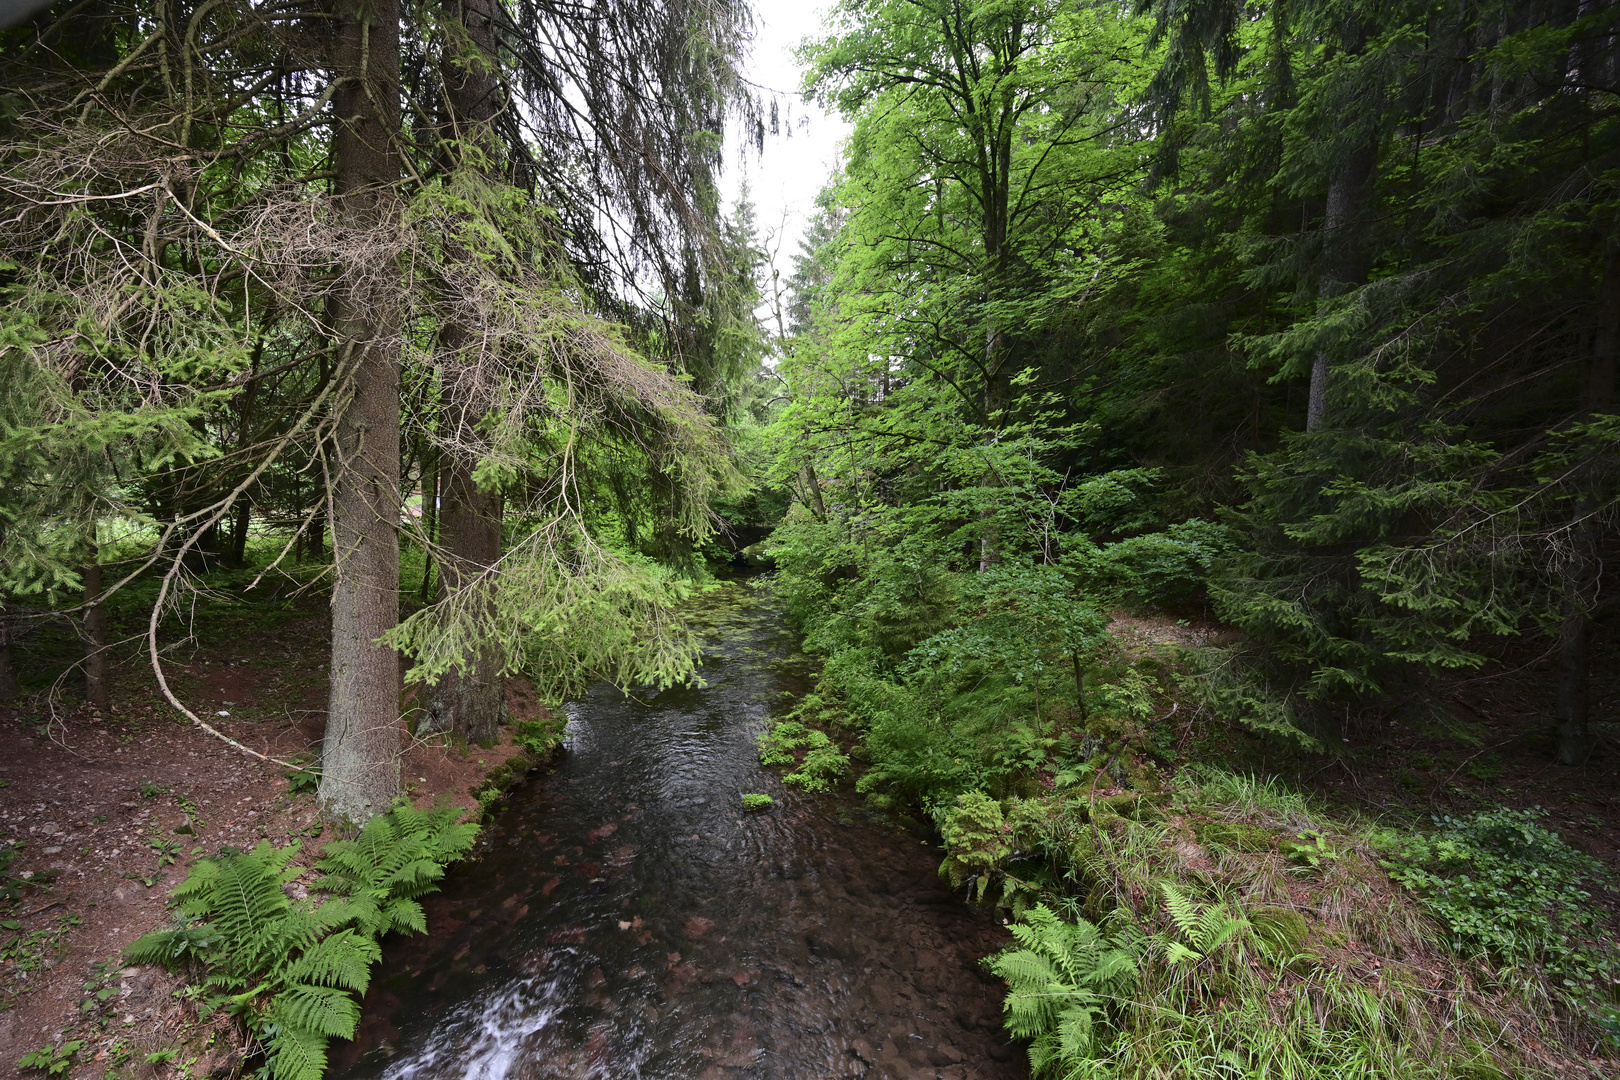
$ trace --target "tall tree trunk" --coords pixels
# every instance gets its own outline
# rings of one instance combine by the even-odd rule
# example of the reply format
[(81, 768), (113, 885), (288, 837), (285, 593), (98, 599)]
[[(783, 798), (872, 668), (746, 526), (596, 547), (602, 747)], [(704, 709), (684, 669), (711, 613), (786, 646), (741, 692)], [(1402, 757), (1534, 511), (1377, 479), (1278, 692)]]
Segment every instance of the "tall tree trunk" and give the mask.
[[(236, 569), (245, 565), (245, 551), (251, 516), (251, 502), (247, 493), (242, 493), (234, 507), (230, 547), (227, 552), (226, 565)], [(259, 378), (250, 378), (237, 404), (238, 422), (236, 446), (238, 454), (244, 454), (251, 443), (256, 401), (260, 386)], [(250, 361), (249, 374), (256, 375), (265, 344), (262, 336), (256, 344)]]
[(228, 554), (228, 565), (233, 568), (242, 568), (245, 564), (245, 551), (251, 517), (251, 505), (247, 495), (239, 496), (235, 506), (230, 548)]
[(6, 704), (15, 700), (20, 696), (21, 690), (12, 661), (11, 650), (11, 623), (2, 605), (0, 605), (0, 704)]
[[(439, 521), (440, 597), (448, 596), (487, 576), (501, 557), (503, 498), (498, 491), (481, 491), (472, 477), (478, 458), (480, 416), (453, 370), (458, 358), (477, 340), (469, 329), (452, 318), (442, 330), (441, 342), (447, 363), (446, 425), (455, 434), (453, 443), (439, 463), (442, 504)], [(455, 160), (462, 165), (467, 151), (476, 149), (490, 181), (498, 182), (499, 142), (492, 128), (503, 103), (498, 75), (493, 0), (446, 0), (447, 15), (460, 23), (466, 35), (461, 51), (447, 48), (441, 74)], [(451, 670), (426, 691), (423, 724), (428, 731), (456, 731), (471, 741), (494, 740), (504, 715), (504, 688), (499, 674), (503, 659), (494, 648), (478, 647), (463, 671)]]
[[(1584, 498), (1578, 501), (1570, 534), (1570, 553), (1563, 576), (1564, 616), (1560, 624), (1557, 647), (1558, 659), (1556, 714), (1559, 737), (1557, 760), (1566, 766), (1584, 764), (1594, 744), (1589, 724), (1591, 651), (1594, 628), (1593, 607), (1599, 594), (1601, 533), (1590, 502)], [(1582, 419), (1611, 410), (1617, 365), (1620, 361), (1620, 246), (1610, 243), (1606, 249), (1591, 367), (1583, 395)], [(1585, 486), (1601, 482), (1595, 477), (1578, 480)]]
[(430, 444), (423, 447), (421, 465), (421, 477), (422, 532), (427, 545), (424, 551), (423, 571), (419, 589), (419, 599), (425, 604), (433, 595), (432, 588), (434, 565), (433, 549), (439, 538), (438, 529), (440, 498), (439, 489), (439, 469), (435, 452)]
[(803, 469), (803, 474), (807, 491), (811, 500), (811, 509), (818, 521), (824, 521), (828, 515), (822, 486), (813, 464), (807, 461)]
[(82, 573), (85, 609), (83, 618), (85, 645), (85, 658), (84, 665), (86, 702), (93, 708), (106, 713), (110, 708), (107, 669), (108, 625), (106, 608), (101, 599), (104, 587), (98, 547), (92, 542)]
[[(1318, 284), (1318, 299), (1328, 300), (1348, 289), (1365, 283), (1369, 268), (1366, 253), (1369, 247), (1358, 234), (1358, 227), (1376, 162), (1377, 134), (1370, 134), (1353, 148), (1334, 173), (1329, 185), (1323, 226), (1324, 240), (1323, 268)], [(1313, 359), (1308, 393), (1306, 431), (1317, 431), (1326, 420), (1328, 395), (1331, 383), (1331, 356), (1320, 350)], [(1357, 18), (1351, 17), (1343, 33), (1343, 52), (1348, 55), (1358, 55), (1365, 49), (1366, 29)]]
[[(341, 401), (334, 441), (337, 469), (332, 500), (335, 573), (333, 596), (329, 708), (324, 742), (319, 801), (325, 814), (359, 824), (388, 809), (399, 790), (400, 749), (399, 668), (396, 653), (378, 641), (398, 620), (399, 556), (398, 536), (400, 379), (395, 327), (384, 310), (340, 292), (332, 302), (332, 325), (344, 347), (344, 370), (350, 386)], [(399, 54), (397, 0), (336, 0), (335, 66), (344, 83), (334, 97), (333, 156), (339, 212), (356, 231), (376, 229), (396, 216), (400, 162), (397, 154)], [(359, 266), (351, 274), (369, 275), (385, 272), (376, 266)]]
[[(499, 492), (479, 490), (467, 463), (450, 454), (441, 466), (444, 506), (440, 521), (440, 596), (444, 597), (476, 583), (501, 557), (502, 498)], [(493, 648), (480, 648), (469, 658), (465, 671), (450, 670), (426, 691), (422, 731), (456, 731), (471, 741), (487, 741), (495, 739), (504, 713), (504, 688), (500, 677), (501, 657)]]

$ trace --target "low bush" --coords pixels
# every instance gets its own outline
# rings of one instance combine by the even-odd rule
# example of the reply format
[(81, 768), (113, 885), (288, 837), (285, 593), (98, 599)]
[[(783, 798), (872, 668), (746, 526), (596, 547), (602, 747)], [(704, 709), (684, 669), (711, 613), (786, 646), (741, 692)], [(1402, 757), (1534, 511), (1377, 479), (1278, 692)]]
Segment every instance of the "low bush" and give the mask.
[(1590, 886), (1614, 883), (1602, 863), (1573, 847), (1542, 824), (1545, 811), (1501, 808), (1461, 818), (1437, 817), (1435, 831), (1427, 836), (1385, 831), (1376, 837), (1392, 877), (1421, 897), (1426, 909), (1444, 926), (1457, 953), (1500, 967), (1500, 975), (1528, 987), (1546, 982), (1612, 1022), (1620, 984), (1620, 954), (1609, 934), (1607, 912), (1594, 905)]
[[(849, 757), (843, 754), (825, 733), (796, 720), (786, 720), (776, 724), (758, 740), (761, 763), (768, 766), (794, 764), (795, 768), (782, 776), (783, 782), (810, 792), (829, 792), (849, 769)], [(805, 751), (802, 760), (795, 755), (800, 750)]]

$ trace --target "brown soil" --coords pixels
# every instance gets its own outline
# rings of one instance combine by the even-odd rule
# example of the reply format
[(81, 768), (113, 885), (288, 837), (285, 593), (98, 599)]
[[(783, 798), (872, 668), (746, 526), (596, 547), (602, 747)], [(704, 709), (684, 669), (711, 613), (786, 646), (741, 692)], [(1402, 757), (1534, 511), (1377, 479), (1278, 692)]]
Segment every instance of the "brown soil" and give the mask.
[[(289, 792), (288, 770), (237, 750), (182, 719), (161, 700), (148, 670), (133, 655), (115, 668), (112, 711), (103, 717), (86, 708), (52, 710), (47, 690), (0, 713), (0, 853), (10, 844), (17, 853), (0, 880), (9, 875), (18, 897), (0, 900), (0, 1075), (7, 1074), (24, 1053), (80, 1040), (86, 1045), (65, 1077), (132, 1076), (202, 1076), (236, 1058), (235, 1033), (223, 1019), (200, 1022), (193, 1004), (176, 995), (184, 981), (154, 968), (122, 968), (120, 954), (138, 936), (168, 923), (167, 896), (195, 856), (258, 844), (301, 844), (306, 867), (320, 846), (322, 831), (311, 792)], [(316, 607), (191, 650), (167, 669), (180, 698), (239, 743), (287, 761), (317, 749), (325, 715), (325, 612)], [(475, 792), (487, 775), (520, 752), (507, 738), (490, 748), (449, 745), (442, 739), (410, 745), (401, 766), (412, 801), (425, 806), (447, 799), (476, 814)], [(508, 703), (515, 720), (544, 715), (525, 684), (509, 686)], [(178, 1047), (170, 1061), (146, 1062), (147, 1055)]]

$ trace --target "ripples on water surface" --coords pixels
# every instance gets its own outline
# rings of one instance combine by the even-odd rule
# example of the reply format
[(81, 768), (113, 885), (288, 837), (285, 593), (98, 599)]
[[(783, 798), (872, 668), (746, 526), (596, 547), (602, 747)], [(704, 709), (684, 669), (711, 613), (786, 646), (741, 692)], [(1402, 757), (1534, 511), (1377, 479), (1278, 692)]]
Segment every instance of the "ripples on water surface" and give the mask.
[[(792, 638), (772, 608), (735, 583), (713, 597), (702, 688), (678, 688), (629, 700), (605, 684), (570, 706), (569, 750), (550, 774), (537, 774), (498, 811), (477, 861), (456, 868), (428, 907), (431, 938), (391, 939), (345, 1074), (354, 1080), (477, 1080), (581, 1078), (832, 1080), (845, 1077), (1013, 1080), (1024, 1075), (1020, 1053), (1000, 1036), (1000, 987), (981, 974), (975, 961), (1002, 944), (1001, 931), (954, 900), (935, 877), (939, 853), (910, 832), (870, 822), (845, 803), (786, 790), (756, 762), (755, 735), (802, 685)], [(777, 798), (773, 811), (744, 815), (738, 797), (756, 790)]]

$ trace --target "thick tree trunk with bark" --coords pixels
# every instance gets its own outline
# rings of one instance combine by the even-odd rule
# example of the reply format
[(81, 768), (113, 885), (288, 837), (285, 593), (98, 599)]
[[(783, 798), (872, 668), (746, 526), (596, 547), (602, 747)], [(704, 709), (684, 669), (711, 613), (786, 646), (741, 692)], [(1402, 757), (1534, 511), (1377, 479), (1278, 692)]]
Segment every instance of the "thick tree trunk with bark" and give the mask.
[(107, 670), (108, 624), (106, 608), (102, 600), (104, 585), (97, 547), (92, 544), (82, 574), (85, 609), (83, 620), (86, 651), (84, 665), (86, 703), (95, 709), (106, 712), (110, 705)]
[[(334, 444), (338, 469), (332, 498), (334, 558), (331, 682), (319, 797), (324, 814), (358, 824), (388, 809), (399, 790), (400, 727), (398, 655), (377, 640), (397, 624), (399, 576), (399, 367), (395, 328), (377, 308), (341, 294), (332, 302), (332, 326), (344, 344), (342, 375), (350, 383), (342, 397)], [(340, 212), (356, 230), (372, 230), (395, 215), (400, 165), (395, 142), (398, 125), (398, 10), (396, 0), (373, 0), (365, 6), (338, 0), (335, 42), (338, 74), (346, 80), (332, 101), (337, 118), (332, 147)], [(377, 273), (377, 267), (360, 267), (358, 273)]]
[[(497, 492), (479, 491), (468, 463), (451, 456), (442, 466), (444, 505), (440, 522), (440, 596), (446, 596), (470, 585), (497, 563), (501, 555), (502, 496)], [(482, 649), (469, 659), (466, 671), (451, 670), (426, 690), (424, 719), (419, 730), (459, 732), (472, 742), (496, 739), (504, 713), (504, 687), (500, 677), (501, 657), (493, 649)]]
[[(441, 597), (448, 596), (489, 573), (501, 556), (503, 500), (499, 492), (480, 490), (472, 477), (478, 458), (478, 425), (481, 418), (458, 389), (454, 371), (447, 377), (446, 425), (454, 434), (454, 443), (440, 461), (439, 577)], [(504, 102), (497, 74), (495, 15), (491, 0), (447, 0), (447, 15), (460, 22), (467, 36), (462, 51), (447, 50), (441, 73), (451, 131), (458, 154), (474, 147), (482, 152), (484, 168), (494, 170), (500, 146), (492, 127)], [(456, 731), (472, 741), (494, 740), (504, 715), (504, 688), (499, 673), (503, 660), (495, 649), (483, 648), (470, 657), (465, 671), (451, 670), (425, 691), (425, 715), (418, 731)], [(467, 328), (451, 320), (443, 329), (442, 346), (452, 366), (475, 341)]]

